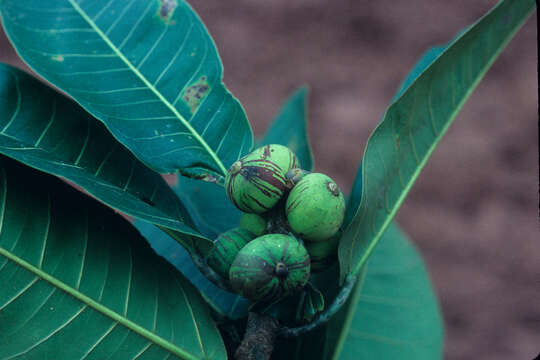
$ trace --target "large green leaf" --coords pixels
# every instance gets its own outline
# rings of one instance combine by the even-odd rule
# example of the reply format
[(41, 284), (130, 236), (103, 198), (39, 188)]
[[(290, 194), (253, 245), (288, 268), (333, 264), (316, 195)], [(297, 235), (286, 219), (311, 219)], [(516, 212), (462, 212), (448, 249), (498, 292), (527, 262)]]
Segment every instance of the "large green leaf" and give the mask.
[(186, 250), (170, 237), (156, 227), (148, 223), (140, 221), (135, 221), (134, 225), (145, 238), (157, 254), (160, 255), (181, 272), (199, 291), (208, 304), (220, 315), (232, 319), (238, 319), (247, 315), (250, 302), (246, 299), (236, 294), (228, 292), (216, 286), (203, 275), (194, 263)]
[(307, 131), (307, 101), (308, 91), (307, 87), (301, 87), (290, 96), (286, 101), (261, 140), (259, 145), (268, 144), (280, 144), (289, 147), (297, 156), (303, 169), (311, 171), (313, 168), (313, 158), (308, 136)]
[(5, 30), (20, 56), (31, 68), (50, 82), (73, 97), (86, 109), (103, 122), (116, 138), (145, 163), (159, 172), (173, 172), (178, 170), (193, 176), (205, 176), (209, 173), (223, 175), (228, 167), (252, 146), (252, 134), (243, 109), (222, 83), (222, 65), (213, 41), (199, 18), (184, 0), (135, 0), (125, 1), (103, 0), (84, 1), (80, 0), (2, 0), (0, 9)]
[(328, 359), (353, 359), (357, 360), (370, 359), (392, 359), (433, 360), (442, 358), (443, 326), (437, 301), (421, 256), (395, 223), (391, 223), (369, 260), (361, 286), (358, 286), (342, 313), (342, 318), (332, 319), (328, 330), (329, 343), (337, 344), (329, 349)]
[(114, 139), (102, 125), (72, 101), (54, 91), (35, 79), (21, 71), (0, 63), (0, 152), (37, 169), (68, 179), (108, 205), (127, 214), (188, 235), (176, 237), (188, 248), (193, 248), (192, 237), (198, 237), (197, 242), (210, 242), (196, 231), (188, 212), (159, 174), (149, 169)]
[(40, 173), (6, 158), (0, 157), (0, 289), (0, 353), (4, 359), (18, 358), (33, 359), (162, 359), (166, 358), (207, 359), (226, 359), (224, 345), (203, 301), (187, 280), (153, 252), (143, 239), (127, 222), (111, 210), (56, 179)]
[(403, 93), (388, 109), (383, 120), (375, 130), (369, 139), (362, 163), (362, 193), (360, 205), (340, 244), (339, 253), (342, 277), (350, 273), (358, 273), (370, 255), (378, 241), (391, 221), (420, 172), (438, 143), (472, 91), (501, 51), (535, 7), (535, 2), (531, 0), (503, 0), (481, 19), (455, 39), (446, 49)]

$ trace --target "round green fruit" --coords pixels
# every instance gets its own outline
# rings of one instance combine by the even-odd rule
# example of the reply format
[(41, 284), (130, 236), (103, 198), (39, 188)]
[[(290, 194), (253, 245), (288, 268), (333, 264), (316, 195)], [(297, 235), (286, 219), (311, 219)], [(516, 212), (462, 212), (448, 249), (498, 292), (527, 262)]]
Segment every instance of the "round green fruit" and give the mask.
[(275, 145), (267, 145), (257, 149), (234, 163), (228, 171), (225, 180), (225, 185), (228, 197), (234, 203), (236, 207), (245, 212), (250, 213), (262, 213), (268, 211), (279, 201), (283, 194), (287, 189), (287, 185), (285, 176), (290, 169), (299, 167), (299, 163), (297, 157), (285, 146), (273, 144)]
[(262, 236), (266, 230), (267, 226), (267, 220), (261, 216), (256, 214), (245, 213), (240, 217), (239, 226), (240, 228), (248, 230), (256, 236)]
[(318, 173), (313, 173), (304, 176), (295, 186), (291, 191), (288, 196), (285, 209), (288, 221), (292, 230), (306, 241), (322, 241), (327, 239), (336, 234), (343, 221), (345, 213), (345, 201), (343, 195), (335, 182), (326, 175)]
[(245, 297), (254, 301), (273, 301), (300, 291), (308, 281), (310, 273), (310, 258), (304, 246), (292, 236), (280, 234), (268, 234), (255, 239), (241, 249), (230, 268), (229, 277), (232, 288), (238, 293)]
[(225, 279), (228, 279), (230, 267), (238, 253), (245, 245), (256, 237), (254, 234), (245, 229), (239, 228), (235, 228), (219, 235), (217, 239), (215, 240), (214, 245), (207, 258), (207, 262), (210, 267)]
[(311, 272), (319, 272), (325, 270), (337, 261), (337, 250), (342, 233), (341, 231), (340, 231), (330, 238), (324, 241), (314, 242), (305, 242), (304, 245), (310, 256), (311, 266)]

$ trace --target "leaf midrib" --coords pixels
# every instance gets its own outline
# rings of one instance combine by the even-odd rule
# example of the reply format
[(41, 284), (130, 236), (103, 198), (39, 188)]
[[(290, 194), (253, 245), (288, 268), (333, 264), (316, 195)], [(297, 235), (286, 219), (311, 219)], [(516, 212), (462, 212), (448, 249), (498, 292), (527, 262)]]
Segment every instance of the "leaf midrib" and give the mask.
[(192, 134), (194, 137), (203, 147), (207, 151), (219, 168), (223, 175), (226, 175), (227, 170), (215, 152), (210, 147), (207, 143), (195, 130), (190, 124), (166, 98), (155, 88), (137, 68), (133, 65), (101, 30), (95, 23), (74, 0), (68, 0), (71, 5), (102, 39), (111, 49), (128, 67), (169, 109), (182, 123)]
[(114, 311), (106, 307), (63, 282), (57, 279), (0, 246), (0, 254), (25, 269), (31, 272), (40, 278), (50, 283), (57, 288), (62, 290), (88, 306), (119, 323), (155, 344), (176, 355), (189, 360), (197, 360), (198, 358), (137, 324)]

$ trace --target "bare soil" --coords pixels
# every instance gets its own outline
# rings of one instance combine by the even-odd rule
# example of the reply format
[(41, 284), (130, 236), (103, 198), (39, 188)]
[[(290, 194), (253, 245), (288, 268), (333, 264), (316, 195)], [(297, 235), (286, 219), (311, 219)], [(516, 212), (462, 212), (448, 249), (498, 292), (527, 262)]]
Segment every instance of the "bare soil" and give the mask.
[[(439, 297), (446, 324), (445, 358), (450, 359), (533, 359), (540, 351), (540, 243), (538, 215), (538, 125), (536, 14), (534, 14), (502, 54), (463, 109), (430, 160), (396, 218), (423, 253)], [(257, 135), (262, 134), (286, 96), (302, 83), (311, 86), (309, 131), (316, 161), (316, 170), (333, 176), (344, 190), (350, 188), (368, 136), (379, 120), (401, 81), (425, 49), (449, 41), (458, 31), (476, 20), (497, 2), (493, 0), (409, 1), (239, 0), (234, 1), (207, 0), (192, 2), (214, 36), (224, 62), (226, 83), (244, 105)], [(4, 37), (0, 33), (0, 60), (22, 66)]]

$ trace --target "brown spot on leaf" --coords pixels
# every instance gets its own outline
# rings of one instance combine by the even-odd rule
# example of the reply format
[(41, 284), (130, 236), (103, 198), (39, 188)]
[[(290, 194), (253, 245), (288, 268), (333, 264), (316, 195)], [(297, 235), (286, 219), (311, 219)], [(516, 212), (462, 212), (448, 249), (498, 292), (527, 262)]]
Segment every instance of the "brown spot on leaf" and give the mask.
[(172, 14), (176, 8), (177, 6), (177, 1), (175, 0), (159, 0), (160, 5), (159, 12), (159, 16), (164, 20), (169, 20)]
[(197, 108), (207, 94), (208, 90), (210, 90), (210, 87), (206, 80), (206, 76), (202, 76), (200, 79), (185, 89), (182, 95), (182, 98), (186, 104), (191, 110), (193, 114)]

